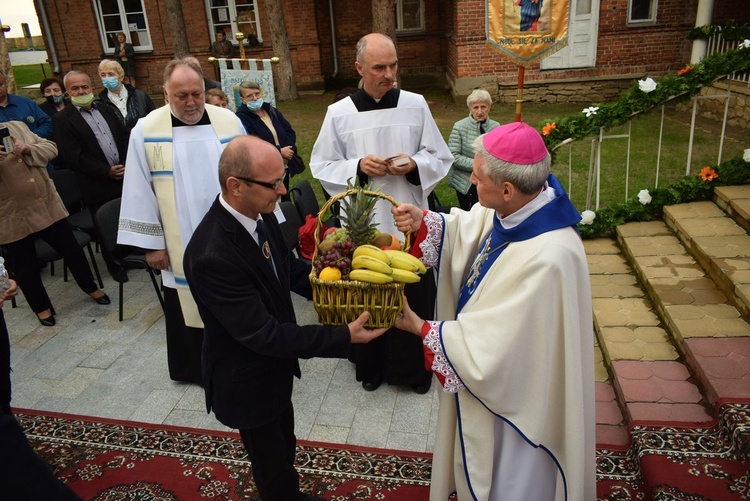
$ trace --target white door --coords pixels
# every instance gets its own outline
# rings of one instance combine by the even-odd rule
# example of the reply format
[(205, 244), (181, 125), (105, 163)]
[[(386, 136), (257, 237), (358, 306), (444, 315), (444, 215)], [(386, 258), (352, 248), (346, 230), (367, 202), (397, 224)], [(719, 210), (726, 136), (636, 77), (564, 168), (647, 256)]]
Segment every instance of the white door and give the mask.
[(599, 0), (571, 0), (571, 21), (569, 25), (569, 45), (541, 61), (541, 69), (560, 69), (594, 67), (596, 63), (596, 56), (598, 33), (599, 7)]

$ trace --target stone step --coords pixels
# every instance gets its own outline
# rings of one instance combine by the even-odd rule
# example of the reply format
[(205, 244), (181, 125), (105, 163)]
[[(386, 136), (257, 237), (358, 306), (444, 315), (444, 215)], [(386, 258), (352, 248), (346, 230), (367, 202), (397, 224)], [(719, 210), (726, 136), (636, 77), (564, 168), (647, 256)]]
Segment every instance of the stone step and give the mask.
[[(745, 319), (750, 319), (750, 236), (744, 228), (738, 224), (715, 204), (711, 202), (693, 202), (664, 208), (665, 222), (674, 232), (695, 259), (726, 295), (730, 301), (743, 315)], [(728, 202), (726, 207), (731, 207), (732, 202)]]
[[(605, 436), (622, 424), (616, 421), (621, 415), (626, 428), (631, 421), (665, 421), (677, 423), (706, 423), (712, 420), (720, 402), (750, 398), (750, 303), (746, 289), (750, 291), (750, 237), (744, 227), (750, 227), (750, 187), (728, 187), (717, 194), (717, 203), (701, 202), (665, 207), (665, 222), (657, 221), (625, 224), (618, 227), (616, 240), (603, 239), (585, 242), (591, 274), (595, 328), (607, 381), (597, 379), (598, 435)], [(614, 411), (615, 407), (621, 410), (620, 416)]]

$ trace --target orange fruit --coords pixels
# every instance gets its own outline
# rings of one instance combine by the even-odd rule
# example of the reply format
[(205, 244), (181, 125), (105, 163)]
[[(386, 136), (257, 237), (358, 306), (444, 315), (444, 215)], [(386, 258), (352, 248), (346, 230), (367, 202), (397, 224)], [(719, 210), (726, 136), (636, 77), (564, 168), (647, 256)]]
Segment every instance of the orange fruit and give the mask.
[(336, 281), (341, 280), (341, 272), (338, 268), (329, 266), (322, 269), (318, 277), (321, 280)]

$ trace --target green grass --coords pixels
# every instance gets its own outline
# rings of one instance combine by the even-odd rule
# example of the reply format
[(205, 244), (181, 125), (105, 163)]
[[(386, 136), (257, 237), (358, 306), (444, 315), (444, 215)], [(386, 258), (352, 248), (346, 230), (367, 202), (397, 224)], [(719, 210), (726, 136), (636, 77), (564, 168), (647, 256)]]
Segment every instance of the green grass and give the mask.
[[(659, 111), (633, 119), (632, 130), (628, 195), (632, 197), (642, 189), (653, 189), (657, 181), (655, 174), (661, 116)], [(690, 131), (690, 113), (677, 111), (672, 107), (666, 110), (658, 185), (663, 186), (682, 177), (685, 173)], [(334, 91), (321, 94), (304, 96), (297, 100), (276, 103), (297, 132), (297, 145), (302, 158), (308, 161), (328, 106), (334, 97)], [(553, 171), (571, 193), (571, 198), (580, 211), (585, 210), (591, 145), (590, 141), (578, 141), (557, 151)], [(611, 139), (605, 141), (602, 151), (601, 195), (600, 206), (621, 202), (625, 198), (627, 139)], [(454, 123), (468, 115), (464, 100), (454, 101), (446, 90), (434, 86), (426, 89), (414, 88), (425, 96), (442, 135), (447, 141)], [(719, 146), (721, 124), (717, 121), (698, 118), (693, 148), (692, 172), (697, 173), (703, 165), (716, 165)], [(580, 112), (587, 104), (572, 104), (523, 103), (523, 121), (538, 127), (543, 120), (563, 118)], [(747, 144), (747, 132), (737, 128), (728, 127), (722, 159), (727, 160), (742, 153)], [(14, 66), (14, 74), (19, 87), (40, 82), (44, 77), (41, 64)], [(515, 103), (494, 103), (490, 116), (501, 123), (514, 121)], [(443, 205), (457, 205), (456, 193), (444, 180), (436, 187), (436, 194)], [(310, 179), (322, 206), (324, 199), (319, 183), (313, 180), (309, 169), (292, 179), (292, 184), (302, 179)], [(606, 136), (627, 133), (627, 125), (605, 132)], [(38, 91), (18, 90), (23, 94), (34, 99), (40, 98)], [(46, 75), (52, 75), (49, 65), (44, 64)], [(569, 176), (568, 155), (570, 151), (571, 173)]]
[(53, 73), (48, 63), (41, 64), (19, 65), (13, 66), (13, 71), (18, 93), (30, 98), (35, 99), (40, 98), (40, 93), (36, 90), (23, 89), (24, 86), (38, 84), (44, 79), (53, 75)]
[[(658, 112), (637, 117), (633, 120), (630, 156), (629, 196), (633, 197), (642, 189), (653, 189), (657, 180), (655, 174), (661, 116)], [(690, 113), (666, 109), (658, 184), (662, 186), (681, 178), (685, 174), (690, 128)], [(306, 96), (298, 100), (277, 103), (296, 131), (298, 148), (303, 158), (308, 160), (326, 111), (335, 93), (326, 93), (321, 95)], [(581, 210), (585, 210), (591, 145), (590, 141), (580, 141), (563, 147), (557, 151), (552, 171), (560, 178), (566, 189), (570, 190), (569, 176), (572, 178), (572, 201)], [(600, 207), (623, 201), (625, 194), (627, 139), (610, 139), (605, 141), (602, 150), (601, 196)], [(697, 173), (703, 165), (716, 165), (719, 145), (721, 123), (699, 117), (693, 148), (692, 173)], [(463, 101), (456, 102), (443, 90), (416, 91), (425, 95), (437, 124), (446, 141), (455, 122), (469, 114)], [(523, 120), (536, 127), (545, 119), (557, 119), (581, 112), (585, 104), (566, 104), (524, 103)], [(728, 128), (722, 159), (726, 160), (742, 153), (746, 145), (746, 130)], [(490, 117), (502, 123), (514, 121), (515, 104), (494, 103)], [(435, 190), (443, 205), (457, 205), (455, 191), (443, 180)], [(605, 132), (605, 136), (627, 133), (627, 125)], [(292, 184), (301, 179), (311, 179), (309, 169), (292, 180)], [(311, 181), (320, 201), (324, 200), (317, 181)], [(571, 175), (569, 175), (568, 156), (571, 151)]]

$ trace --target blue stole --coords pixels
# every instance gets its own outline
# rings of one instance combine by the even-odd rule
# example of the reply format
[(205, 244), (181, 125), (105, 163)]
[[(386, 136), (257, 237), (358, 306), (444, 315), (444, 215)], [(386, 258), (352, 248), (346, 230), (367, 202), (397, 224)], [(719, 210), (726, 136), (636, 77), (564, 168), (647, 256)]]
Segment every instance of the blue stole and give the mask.
[(482, 245), (459, 296), (456, 315), (460, 312), (473, 294), (494, 262), (510, 243), (524, 241), (550, 231), (570, 226), (577, 230), (576, 225), (581, 219), (579, 212), (570, 201), (562, 186), (555, 176), (550, 174), (547, 181), (548, 185), (553, 188), (557, 196), (514, 228), (504, 229), (496, 213), (494, 219), (493, 228)]

